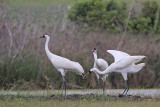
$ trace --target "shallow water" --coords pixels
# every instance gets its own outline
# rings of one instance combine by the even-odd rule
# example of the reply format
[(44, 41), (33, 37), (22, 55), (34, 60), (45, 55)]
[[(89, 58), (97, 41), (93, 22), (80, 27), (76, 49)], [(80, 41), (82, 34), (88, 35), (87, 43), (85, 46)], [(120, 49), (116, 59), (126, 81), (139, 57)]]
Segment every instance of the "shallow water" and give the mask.
[[(45, 95), (60, 94), (61, 91), (59, 90), (43, 90), (41, 91), (0, 91), (0, 95), (39, 95), (41, 96)], [(128, 95), (134, 95), (149, 96), (156, 97), (160, 97), (160, 89), (133, 89), (128, 91)], [(84, 95), (87, 94), (102, 94), (102, 90), (100, 93), (98, 90), (67, 90), (67, 95), (78, 94)], [(108, 90), (107, 91), (106, 89), (105, 94), (110, 95), (117, 95), (122, 94), (123, 90), (122, 89), (118, 89), (114, 90), (110, 89)]]

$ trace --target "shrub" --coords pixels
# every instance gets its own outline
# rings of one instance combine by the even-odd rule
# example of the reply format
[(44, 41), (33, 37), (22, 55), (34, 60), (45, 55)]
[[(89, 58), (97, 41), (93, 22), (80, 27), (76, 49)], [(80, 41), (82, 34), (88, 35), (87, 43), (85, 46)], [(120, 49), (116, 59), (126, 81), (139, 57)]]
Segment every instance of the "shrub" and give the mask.
[(72, 9), (70, 11), (69, 15), (68, 15), (70, 20), (75, 21), (79, 20), (77, 21), (90, 24), (94, 23), (97, 23), (103, 19), (104, 19), (105, 15), (104, 17), (105, 11), (105, 5), (104, 0), (101, 0), (101, 2), (98, 0), (86, 0), (82, 1), (83, 0), (79, 1), (73, 5)]
[[(129, 11), (125, 2), (119, 2), (112, 0), (108, 1), (108, 0), (80, 0), (76, 2), (75, 3), (71, 8), (68, 14), (68, 18), (72, 21), (76, 23), (78, 23), (78, 25), (86, 25), (87, 23), (87, 27), (93, 28), (97, 27), (101, 29), (103, 29), (109, 32), (122, 32), (124, 29), (128, 16)], [(158, 5), (159, 4), (155, 1), (146, 1), (141, 3), (141, 11), (137, 14), (139, 15), (135, 14), (132, 13), (129, 22), (128, 29), (130, 33), (142, 33), (147, 34), (151, 32), (152, 33), (154, 28), (155, 29), (157, 33), (159, 31), (158, 28), (160, 24), (160, 18), (156, 16), (158, 15), (159, 16)], [(133, 7), (133, 11), (130, 12), (136, 12)], [(156, 27), (155, 25), (155, 22), (158, 23)]]
[(156, 13), (158, 9), (158, 3), (154, 1), (147, 1), (143, 3), (142, 14), (143, 17), (147, 17), (150, 18), (151, 22), (151, 26), (154, 26), (154, 23), (156, 19)]
[(143, 18), (136, 18), (129, 21), (128, 27), (128, 31), (134, 33), (139, 33), (139, 32), (147, 34), (148, 32), (149, 34), (149, 31), (153, 28), (149, 25), (151, 25), (151, 19), (150, 18), (146, 18), (142, 17)]
[(104, 29), (104, 28), (109, 30), (112, 29), (118, 31), (120, 30), (120, 27), (118, 26), (122, 26), (124, 21), (123, 18), (126, 14), (124, 14), (126, 10), (126, 6), (125, 4), (119, 5), (116, 2), (112, 1), (107, 1), (109, 2), (102, 0), (87, 0), (83, 1), (81, 0), (77, 2), (72, 6), (72, 7), (69, 12), (68, 16), (70, 20), (75, 22), (77, 23), (84, 24), (88, 24), (90, 26), (97, 26)]

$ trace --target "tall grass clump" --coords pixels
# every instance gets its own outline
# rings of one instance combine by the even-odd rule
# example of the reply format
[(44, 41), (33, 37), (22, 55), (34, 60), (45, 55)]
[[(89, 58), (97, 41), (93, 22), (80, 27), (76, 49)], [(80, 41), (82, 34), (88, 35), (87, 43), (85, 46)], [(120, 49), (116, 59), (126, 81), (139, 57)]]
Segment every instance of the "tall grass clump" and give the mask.
[[(12, 60), (9, 58), (5, 58), (5, 59), (2, 63), (1, 61), (0, 68), (0, 75), (1, 73), (0, 77), (1, 87), (5, 89), (9, 89), (15, 87), (14, 84), (18, 85), (20, 86), (16, 88), (22, 88), (22, 85), (24, 88), (25, 82), (37, 81), (36, 80), (38, 75), (36, 74), (39, 74), (39, 67), (35, 61), (36, 60), (32, 57), (34, 56), (29, 56), (33, 58), (28, 58)], [(31, 85), (30, 83), (29, 85)]]

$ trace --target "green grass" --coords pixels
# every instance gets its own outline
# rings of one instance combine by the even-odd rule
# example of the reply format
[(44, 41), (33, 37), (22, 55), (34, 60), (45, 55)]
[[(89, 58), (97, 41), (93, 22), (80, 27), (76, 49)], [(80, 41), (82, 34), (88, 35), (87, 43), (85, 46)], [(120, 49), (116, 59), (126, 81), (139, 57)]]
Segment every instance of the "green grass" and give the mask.
[(160, 102), (150, 101), (134, 102), (126, 102), (122, 101), (114, 102), (108, 102), (100, 101), (102, 102), (92, 101), (88, 101), (84, 100), (78, 101), (29, 101), (19, 100), (15, 100), (13, 101), (0, 101), (1, 107), (152, 107), (150, 106), (155, 107), (159, 107), (160, 103)]

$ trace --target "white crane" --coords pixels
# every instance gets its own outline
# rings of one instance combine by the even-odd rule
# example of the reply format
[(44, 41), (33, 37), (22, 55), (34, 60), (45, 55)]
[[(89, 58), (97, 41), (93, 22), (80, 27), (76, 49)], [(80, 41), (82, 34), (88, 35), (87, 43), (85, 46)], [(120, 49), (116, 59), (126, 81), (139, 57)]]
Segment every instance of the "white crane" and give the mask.
[[(107, 69), (108, 65), (108, 64), (104, 59), (98, 58), (97, 57), (97, 51), (95, 47), (92, 51), (93, 52), (94, 60), (94, 64), (93, 68), (97, 68), (98, 70), (103, 71)], [(108, 77), (108, 74), (104, 74), (103, 76), (102, 74), (103, 86), (103, 95), (105, 92), (105, 85), (106, 77)], [(98, 87), (100, 93), (100, 83), (99, 79), (100, 75), (99, 74), (95, 72), (98, 82)]]
[[(139, 63), (140, 61), (146, 57), (147, 56), (131, 56), (128, 54), (120, 51), (114, 50), (108, 50), (107, 52), (113, 55), (114, 57), (114, 61), (115, 59), (114, 63), (111, 64), (105, 71), (101, 72), (96, 68), (89, 69), (91, 70), (88, 72), (92, 73), (90, 72), (95, 72), (101, 75), (107, 74), (113, 72), (121, 73), (126, 83), (126, 87), (123, 92), (123, 96), (125, 94), (126, 96), (127, 94), (127, 93), (130, 87), (127, 76), (128, 73), (136, 73), (140, 71), (145, 65), (145, 63)], [(125, 93), (126, 91), (126, 94)]]
[(77, 62), (72, 61), (68, 59), (54, 54), (50, 52), (49, 47), (48, 49), (48, 45), (50, 38), (50, 36), (46, 35), (44, 35), (40, 38), (46, 38), (45, 49), (47, 55), (49, 59), (53, 65), (57, 70), (58, 71), (61, 73), (63, 79), (62, 90), (61, 94), (63, 94), (63, 89), (65, 89), (65, 97), (66, 95), (66, 82), (65, 75), (67, 71), (69, 71), (76, 72), (74, 73), (84, 76), (82, 75), (84, 72), (84, 70), (82, 66)]

